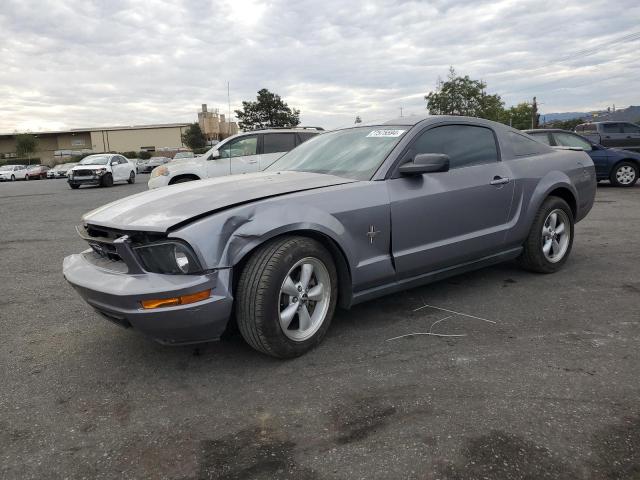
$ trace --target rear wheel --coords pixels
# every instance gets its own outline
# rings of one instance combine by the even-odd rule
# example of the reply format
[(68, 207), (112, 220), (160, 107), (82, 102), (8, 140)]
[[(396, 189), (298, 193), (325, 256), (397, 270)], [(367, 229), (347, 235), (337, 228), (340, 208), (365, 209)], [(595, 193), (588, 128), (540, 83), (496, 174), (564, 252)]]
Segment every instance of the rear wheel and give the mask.
[(254, 252), (242, 271), (237, 289), (236, 302), (236, 315), (240, 332), (246, 341), (255, 349), (269, 355), (280, 358), (289, 358), (299, 356), (316, 346), (321, 341), (329, 327), (335, 308), (337, 297), (337, 274), (331, 254), (317, 241), (304, 237), (282, 237), (266, 244)]
[(523, 245), (524, 249), (519, 259), (521, 265), (528, 270), (540, 273), (552, 273), (558, 271), (566, 261), (570, 253), (572, 247), (574, 228), (574, 223), (572, 211), (566, 202), (558, 197), (551, 196), (545, 200), (535, 217), (527, 239)]
[(638, 181), (638, 167), (635, 163), (628, 161), (622, 161), (615, 166), (610, 175), (610, 180), (613, 185), (620, 187), (632, 187)]
[(70, 188), (73, 189), (77, 189), (81, 186), (77, 184), (70, 184)]
[(129, 184), (134, 184), (135, 182), (135, 176), (136, 176), (134, 172), (132, 171), (131, 170), (130, 175), (128, 181)]
[(113, 186), (113, 178), (111, 174), (109, 172), (102, 177), (101, 184), (101, 186), (105, 187), (109, 187)]

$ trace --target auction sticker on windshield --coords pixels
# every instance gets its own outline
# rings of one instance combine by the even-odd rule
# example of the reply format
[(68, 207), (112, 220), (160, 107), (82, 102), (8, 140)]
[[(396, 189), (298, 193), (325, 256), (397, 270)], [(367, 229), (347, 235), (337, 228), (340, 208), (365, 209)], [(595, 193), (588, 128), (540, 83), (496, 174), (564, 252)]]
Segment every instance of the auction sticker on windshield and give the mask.
[(399, 130), (394, 129), (390, 130), (375, 130), (371, 132), (366, 136), (368, 137), (398, 137), (402, 135), (405, 131), (406, 130)]

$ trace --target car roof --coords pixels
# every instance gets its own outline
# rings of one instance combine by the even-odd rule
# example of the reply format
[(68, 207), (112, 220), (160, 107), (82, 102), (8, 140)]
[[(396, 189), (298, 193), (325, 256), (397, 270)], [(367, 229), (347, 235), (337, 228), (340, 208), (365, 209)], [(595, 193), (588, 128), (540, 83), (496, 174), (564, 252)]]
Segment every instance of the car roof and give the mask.
[(526, 129), (521, 131), (528, 134), (529, 134), (537, 132), (547, 133), (548, 132), (562, 132), (576, 134), (575, 132), (569, 130), (561, 129), (549, 128), (551, 129)]
[(304, 126), (302, 127), (294, 127), (290, 128), (284, 127), (258, 128), (258, 129), (241, 132), (235, 135), (240, 136), (249, 134), (264, 133), (277, 133), (306, 132), (319, 133), (325, 131), (323, 127), (312, 127)]

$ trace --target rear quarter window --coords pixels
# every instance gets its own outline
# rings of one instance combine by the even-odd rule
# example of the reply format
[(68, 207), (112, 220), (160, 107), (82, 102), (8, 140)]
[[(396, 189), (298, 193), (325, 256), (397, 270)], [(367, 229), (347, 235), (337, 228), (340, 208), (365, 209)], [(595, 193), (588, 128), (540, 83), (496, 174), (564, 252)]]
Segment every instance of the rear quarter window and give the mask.
[(514, 132), (508, 132), (507, 138), (514, 154), (516, 157), (540, 154), (549, 152), (549, 148), (542, 143), (522, 134)]

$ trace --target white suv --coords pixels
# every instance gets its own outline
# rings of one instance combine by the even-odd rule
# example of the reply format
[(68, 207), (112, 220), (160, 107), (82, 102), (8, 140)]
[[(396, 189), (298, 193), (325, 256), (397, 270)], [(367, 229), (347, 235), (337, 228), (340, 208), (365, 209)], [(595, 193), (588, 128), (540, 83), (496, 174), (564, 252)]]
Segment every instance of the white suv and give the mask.
[(203, 155), (192, 159), (185, 159), (157, 167), (152, 172), (148, 185), (149, 189), (157, 188), (173, 184), (202, 179), (244, 173), (257, 172), (265, 169), (286, 153), (298, 145), (321, 132), (322, 128), (312, 127), (301, 127), (288, 129), (268, 129), (256, 131), (244, 132), (230, 137), (217, 144)]
[(90, 155), (83, 159), (68, 172), (68, 183), (72, 189), (77, 189), (82, 185), (89, 185), (109, 187), (115, 182), (120, 181), (125, 181), (131, 184), (135, 183), (136, 171), (136, 166), (122, 155), (105, 153)]

